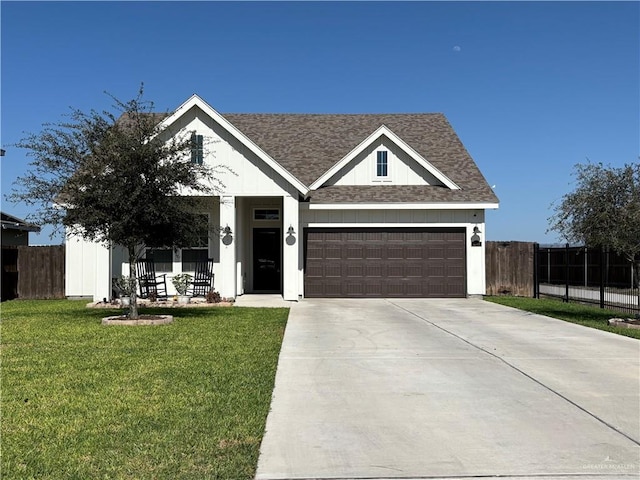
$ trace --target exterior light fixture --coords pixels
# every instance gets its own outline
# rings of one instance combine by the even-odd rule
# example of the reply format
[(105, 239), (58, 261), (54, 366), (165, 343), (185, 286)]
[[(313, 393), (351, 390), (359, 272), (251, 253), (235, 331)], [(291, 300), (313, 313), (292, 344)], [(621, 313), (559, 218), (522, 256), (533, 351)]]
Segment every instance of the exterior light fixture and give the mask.
[(233, 239), (232, 234), (233, 233), (230, 227), (227, 225), (222, 231), (223, 236), (222, 237), (222, 243), (227, 246), (231, 244)]
[(296, 241), (296, 239), (294, 235), (296, 234), (294, 227), (290, 224), (287, 231), (287, 236), (285, 240), (286, 244), (290, 246), (295, 245)]
[(471, 246), (474, 247), (478, 247), (482, 246), (482, 242), (481, 242), (479, 234), (482, 233), (478, 227), (479, 226), (474, 226), (473, 230), (473, 234), (471, 237)]

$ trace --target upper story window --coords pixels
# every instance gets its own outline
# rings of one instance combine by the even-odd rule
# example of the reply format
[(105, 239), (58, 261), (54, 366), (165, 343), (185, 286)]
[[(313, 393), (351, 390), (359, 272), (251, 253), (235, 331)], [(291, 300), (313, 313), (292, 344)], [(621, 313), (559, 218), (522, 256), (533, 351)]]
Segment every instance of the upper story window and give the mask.
[(385, 149), (377, 152), (376, 169), (376, 177), (380, 178), (384, 178), (388, 177), (388, 153)]
[(197, 135), (196, 133), (192, 133), (191, 138), (191, 162), (195, 164), (202, 165), (203, 163), (204, 152), (203, 145), (203, 135)]

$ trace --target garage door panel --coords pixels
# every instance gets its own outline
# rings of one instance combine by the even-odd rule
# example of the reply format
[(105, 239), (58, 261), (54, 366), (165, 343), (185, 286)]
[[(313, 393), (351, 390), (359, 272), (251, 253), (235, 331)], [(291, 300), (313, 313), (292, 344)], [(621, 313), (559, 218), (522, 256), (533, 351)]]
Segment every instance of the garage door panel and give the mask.
[(365, 286), (365, 296), (375, 298), (379, 298), (384, 296), (384, 286), (382, 281), (368, 282)]
[(307, 272), (306, 270), (305, 275), (309, 278), (321, 278), (325, 276), (325, 269), (322, 264), (314, 263), (309, 265), (308, 264)]
[(368, 278), (379, 278), (383, 277), (383, 270), (382, 265), (378, 264), (366, 264), (364, 268), (365, 273), (363, 274)]
[(395, 264), (391, 264), (387, 265), (387, 274), (386, 276), (390, 278), (402, 278), (406, 275), (404, 275), (404, 270), (403, 265), (398, 263), (393, 263)]
[(337, 229), (305, 229), (305, 295), (309, 297), (463, 297), (466, 293), (466, 246), (464, 229), (460, 228), (402, 228), (391, 229), (375, 228), (367, 229), (363, 228)]
[(384, 296), (391, 297), (400, 297), (404, 296), (405, 292), (405, 282), (398, 280), (390, 279), (386, 286), (386, 295)]
[(360, 297), (364, 296), (365, 289), (363, 282), (357, 282), (347, 280), (347, 281), (343, 282), (343, 290), (344, 296), (351, 297)]
[(356, 264), (349, 264), (345, 265), (345, 276), (349, 278), (360, 278), (364, 277), (364, 272), (365, 266), (361, 262)]
[(405, 266), (405, 275), (403, 276), (410, 278), (423, 278), (424, 274), (423, 267), (421, 264), (409, 264)]
[(383, 256), (383, 250), (382, 246), (366, 246), (364, 250), (364, 255), (367, 260), (382, 260)]
[(411, 297), (417, 297), (419, 298), (424, 296), (425, 288), (424, 284), (421, 280), (420, 282), (406, 282), (406, 296)]

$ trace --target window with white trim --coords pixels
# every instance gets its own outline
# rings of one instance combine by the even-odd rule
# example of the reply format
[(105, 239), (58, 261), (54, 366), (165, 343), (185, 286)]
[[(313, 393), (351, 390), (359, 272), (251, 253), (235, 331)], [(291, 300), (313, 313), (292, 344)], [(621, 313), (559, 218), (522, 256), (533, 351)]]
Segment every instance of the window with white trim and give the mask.
[(173, 271), (173, 253), (172, 249), (146, 249), (145, 258), (153, 262), (156, 273), (169, 273)]
[(209, 230), (209, 218), (207, 214), (198, 215), (198, 226), (200, 230), (199, 237), (195, 245), (182, 249), (182, 254), (181, 258), (182, 262), (182, 272), (191, 272), (195, 271), (196, 263), (202, 261), (206, 261), (208, 258)]
[(204, 156), (203, 141), (204, 137), (193, 132), (191, 136), (191, 162), (195, 164), (202, 165)]
[(384, 179), (389, 177), (388, 164), (388, 151), (384, 150), (377, 151), (376, 164), (376, 178)]

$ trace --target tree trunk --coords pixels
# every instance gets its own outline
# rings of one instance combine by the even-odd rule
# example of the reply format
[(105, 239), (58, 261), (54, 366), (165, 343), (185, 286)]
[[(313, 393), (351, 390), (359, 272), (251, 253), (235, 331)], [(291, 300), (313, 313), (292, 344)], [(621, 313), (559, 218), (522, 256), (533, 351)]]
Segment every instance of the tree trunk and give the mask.
[(130, 299), (130, 307), (128, 317), (130, 319), (138, 319), (139, 317), (138, 307), (137, 300), (137, 284), (136, 267), (137, 257), (136, 253), (135, 246), (128, 246), (129, 260), (129, 276), (132, 280), (133, 286)]

